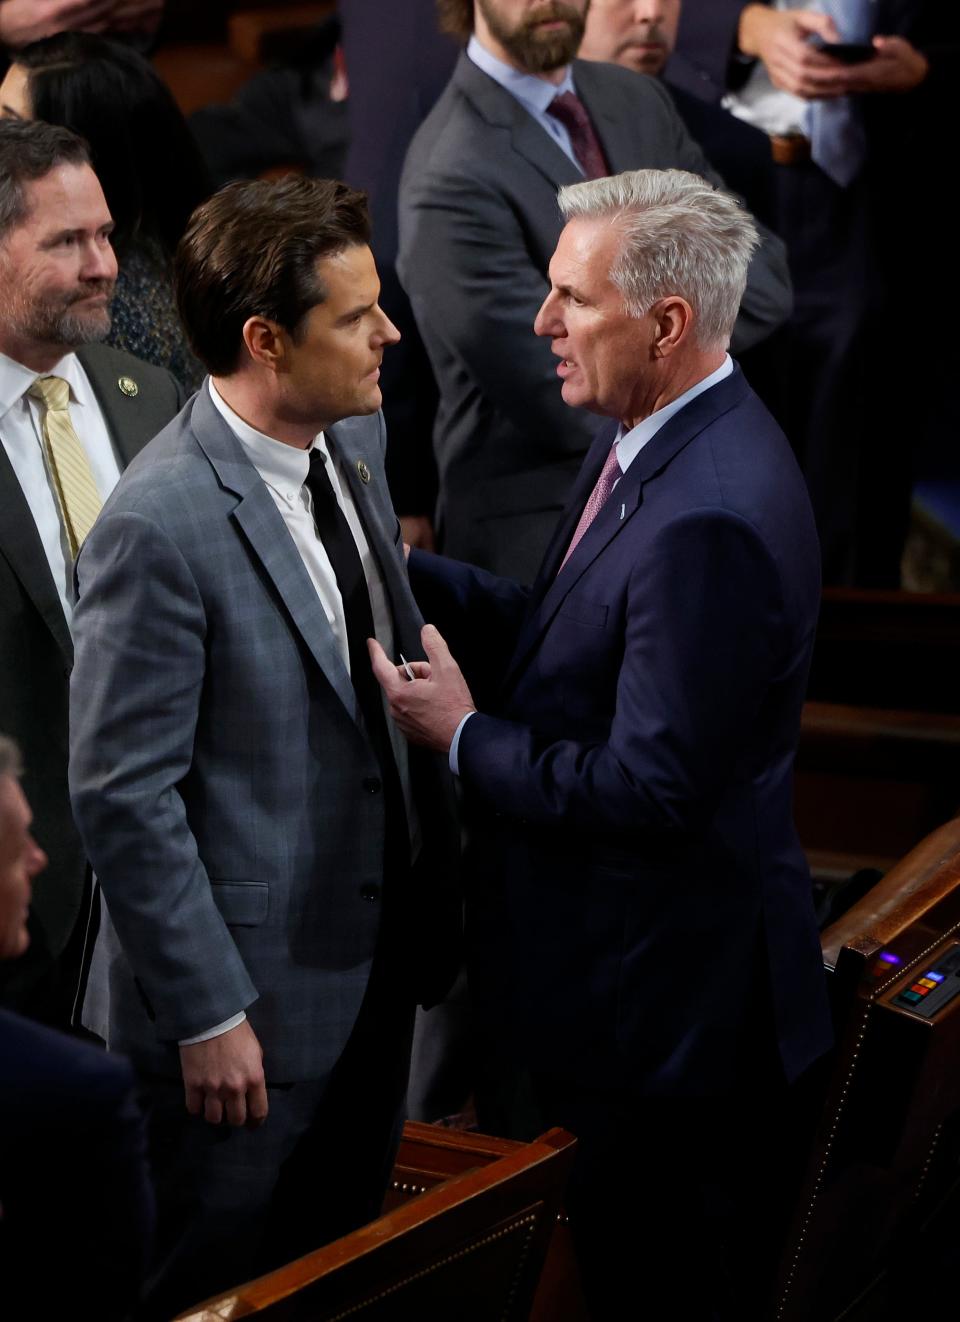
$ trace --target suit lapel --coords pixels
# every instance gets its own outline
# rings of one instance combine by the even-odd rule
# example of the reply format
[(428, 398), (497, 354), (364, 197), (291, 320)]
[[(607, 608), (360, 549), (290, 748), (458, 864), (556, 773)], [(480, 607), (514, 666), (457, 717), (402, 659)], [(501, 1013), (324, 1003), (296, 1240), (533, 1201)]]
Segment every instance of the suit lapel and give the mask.
[(211, 464), (222, 485), (238, 497), (238, 502), (231, 514), (275, 587), (300, 635), (353, 721), (360, 724), (355, 692), (332, 631), (321, 607), (312, 581), (266, 485), (203, 388), (195, 398), (191, 424), (195, 439)]
[(636, 168), (638, 158), (638, 137), (645, 134), (644, 124), (638, 123), (635, 105), (631, 111), (612, 98), (613, 88), (606, 76), (605, 66), (578, 60), (573, 64), (573, 79), (578, 95), (588, 110), (594, 128), (602, 144), (612, 174)]
[(604, 427), (592, 445), (569, 506), (550, 548), (531, 595), (531, 606), (502, 688), (509, 689), (566, 598), (588, 569), (640, 512), (645, 484), (660, 475), (671, 462), (704, 428), (743, 399), (749, 389), (736, 363), (731, 375), (690, 402), (666, 422), (638, 454), (562, 569), (557, 570), (616, 433), (615, 428)]
[[(155, 414), (155, 404), (147, 393), (139, 391), (133, 397), (121, 390), (119, 383), (124, 377), (108, 359), (104, 346), (92, 345), (78, 351), (77, 355), (82, 365), (96, 397), (111, 437), (121, 459), (122, 467), (126, 467), (162, 427)], [(165, 413), (164, 424), (171, 414)]]
[(73, 655), (72, 642), (64, 613), (36, 525), (4, 447), (0, 444), (0, 550), (28, 596), (51, 632), (68, 665), (72, 665)]
[(513, 96), (474, 64), (466, 55), (462, 54), (454, 74), (454, 81), (484, 120), (491, 124), (510, 130), (512, 147), (524, 160), (528, 166), (547, 179), (554, 188), (582, 181), (582, 174), (552, 138)]

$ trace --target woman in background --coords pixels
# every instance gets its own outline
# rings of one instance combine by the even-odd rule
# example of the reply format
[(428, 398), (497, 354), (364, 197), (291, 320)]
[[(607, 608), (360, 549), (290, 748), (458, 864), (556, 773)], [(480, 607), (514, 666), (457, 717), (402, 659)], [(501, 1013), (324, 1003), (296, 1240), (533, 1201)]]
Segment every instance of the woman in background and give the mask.
[(135, 50), (90, 33), (66, 32), (33, 43), (18, 51), (0, 87), (0, 113), (62, 125), (85, 137), (115, 225), (112, 239), (120, 267), (112, 308), (112, 329), (106, 342), (170, 370), (191, 390), (199, 384), (204, 372), (189, 349), (175, 306), (170, 273), (173, 254), (192, 211), (211, 191), (201, 155), (170, 92), (148, 61)]

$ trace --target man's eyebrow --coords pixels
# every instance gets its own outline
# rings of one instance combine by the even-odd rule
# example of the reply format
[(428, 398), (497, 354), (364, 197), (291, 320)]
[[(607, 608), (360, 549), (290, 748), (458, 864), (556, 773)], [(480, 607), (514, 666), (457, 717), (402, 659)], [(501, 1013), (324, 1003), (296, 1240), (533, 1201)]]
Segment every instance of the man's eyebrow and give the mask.
[[(82, 235), (86, 232), (84, 228), (72, 227), (65, 228), (48, 235), (40, 242), (40, 247), (44, 248), (53, 246), (64, 239)], [(115, 221), (111, 220), (96, 228), (96, 233), (111, 235), (115, 229)]]
[(364, 304), (355, 306), (342, 314), (337, 320), (338, 325), (346, 322), (352, 319), (358, 315), (370, 311), (375, 306), (376, 300), (372, 300)]

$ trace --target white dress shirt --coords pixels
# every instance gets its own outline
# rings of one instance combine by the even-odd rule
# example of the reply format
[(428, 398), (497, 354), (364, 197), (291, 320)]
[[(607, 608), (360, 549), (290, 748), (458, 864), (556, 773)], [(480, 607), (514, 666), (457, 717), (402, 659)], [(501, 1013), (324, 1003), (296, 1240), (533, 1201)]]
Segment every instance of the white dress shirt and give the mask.
[[(622, 474), (626, 472), (632, 462), (666, 422), (695, 398), (730, 375), (733, 370), (733, 362), (728, 353), (720, 366), (672, 401), (648, 416), (625, 434), (622, 422), (613, 443), (617, 449), (617, 458)], [(469, 712), (462, 718), (454, 734), (449, 751), (449, 765), (453, 775), (459, 775), (458, 754), (459, 743), (463, 728), (474, 712)], [(619, 477), (611, 490), (616, 489)]]
[[(736, 117), (770, 135), (787, 136), (798, 134), (810, 135), (809, 101), (774, 86), (763, 62), (757, 60), (743, 87), (738, 92), (726, 94), (721, 104)], [(808, 10), (822, 13), (827, 11), (821, 0), (774, 0), (770, 7), (779, 11)], [(844, 32), (842, 17), (839, 22), (841, 40), (859, 41), (864, 39), (864, 34), (850, 30)], [(830, 10), (836, 18), (837, 8), (831, 5)], [(872, 7), (876, 0), (868, 0)]]
[[(322, 431), (305, 450), (277, 440), (253, 428), (230, 407), (208, 379), (210, 397), (266, 485), (311, 578), (346, 669), (350, 672), (349, 650), (343, 602), (334, 571), (313, 519), (312, 496), (304, 484), (309, 472), (311, 450), (322, 453), (335, 495), (356, 543), (369, 593), (375, 635), (389, 657), (394, 653), (393, 624), (388, 598), (377, 559), (371, 550), (348, 483), (341, 479), (337, 463), (331, 456)], [(415, 859), (420, 849), (419, 823), (413, 799), (406, 742), (398, 731), (384, 699), (384, 711), (404, 797), (411, 840), (411, 857)], [(180, 1045), (190, 1045), (218, 1036), (242, 1023), (247, 1017), (243, 1011), (201, 1034), (180, 1041)]]
[(59, 510), (54, 480), (48, 466), (42, 433), (43, 404), (26, 393), (39, 376), (53, 375), (67, 380), (70, 392), (69, 407), (72, 424), (86, 452), (95, 484), (103, 501), (108, 497), (120, 476), (120, 464), (91, 384), (74, 352), (66, 355), (48, 372), (39, 373), (0, 353), (0, 439), (18, 480), (36, 526), (69, 626), (74, 605), (73, 562)]

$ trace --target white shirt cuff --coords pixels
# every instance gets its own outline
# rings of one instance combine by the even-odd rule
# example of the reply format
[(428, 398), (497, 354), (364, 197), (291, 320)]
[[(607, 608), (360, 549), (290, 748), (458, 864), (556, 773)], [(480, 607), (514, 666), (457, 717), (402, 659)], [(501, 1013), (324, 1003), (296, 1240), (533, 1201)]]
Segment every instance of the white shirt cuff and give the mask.
[(200, 1034), (186, 1039), (180, 1039), (178, 1046), (194, 1045), (221, 1035), (234, 1028), (246, 1020), (245, 1011), (241, 1011), (227, 1020)]
[(449, 766), (452, 774), (459, 776), (458, 752), (460, 737), (466, 723), (475, 712), (468, 712), (461, 720), (454, 734), (449, 751)]

